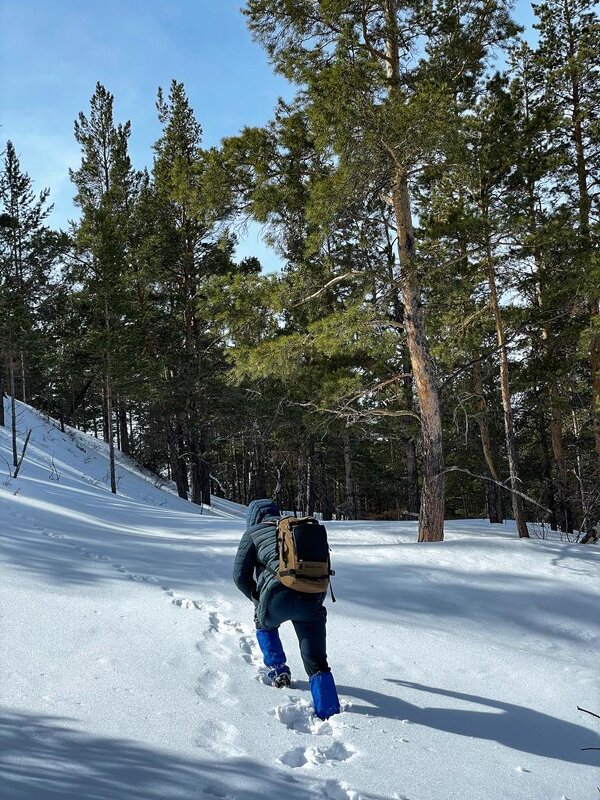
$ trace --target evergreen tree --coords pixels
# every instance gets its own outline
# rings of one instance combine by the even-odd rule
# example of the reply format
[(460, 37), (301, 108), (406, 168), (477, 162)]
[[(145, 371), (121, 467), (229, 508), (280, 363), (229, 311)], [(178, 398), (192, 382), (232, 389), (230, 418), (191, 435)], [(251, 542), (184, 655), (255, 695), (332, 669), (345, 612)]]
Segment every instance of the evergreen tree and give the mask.
[(76, 265), (74, 276), (83, 284), (90, 303), (90, 314), (88, 340), (97, 356), (103, 378), (104, 434), (109, 446), (110, 484), (113, 494), (117, 491), (114, 448), (114, 395), (116, 376), (121, 366), (120, 350), (125, 310), (125, 275), (127, 270), (128, 232), (133, 200), (138, 178), (132, 167), (128, 153), (128, 141), (130, 134), (130, 122), (115, 125), (113, 117), (114, 96), (98, 83), (92, 97), (89, 118), (81, 112), (75, 124), (75, 137), (82, 149), (82, 161), (79, 169), (70, 171), (71, 178), (77, 189), (75, 203), (81, 210), (82, 216), (76, 230)]
[[(19, 390), (21, 399), (26, 402), (35, 397), (43, 382), (44, 361), (49, 355), (41, 334), (39, 320), (43, 303), (51, 291), (51, 271), (61, 249), (62, 237), (50, 231), (44, 223), (52, 208), (48, 203), (49, 190), (45, 189), (36, 196), (30, 176), (23, 171), (13, 143), (8, 140), (0, 173), (0, 211), (3, 223), (0, 227), (0, 396), (7, 389), (12, 399), (13, 462), (17, 466), (16, 423), (16, 397)], [(3, 409), (0, 420), (4, 425)]]

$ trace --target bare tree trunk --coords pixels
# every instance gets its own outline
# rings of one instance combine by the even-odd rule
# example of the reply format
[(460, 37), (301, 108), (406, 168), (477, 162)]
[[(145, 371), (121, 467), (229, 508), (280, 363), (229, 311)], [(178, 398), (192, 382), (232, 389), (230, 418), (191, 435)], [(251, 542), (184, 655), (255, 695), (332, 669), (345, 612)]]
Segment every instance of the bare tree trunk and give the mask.
[(517, 492), (522, 490), (519, 475), (511, 401), (510, 393), (508, 359), (503, 321), (501, 315), (497, 291), (496, 279), (490, 243), (488, 238), (485, 264), (490, 292), (490, 299), (493, 311), (499, 350), (500, 366), (500, 378), (506, 442), (511, 488), (511, 498), (513, 513), (520, 539), (529, 537), (522, 499)]

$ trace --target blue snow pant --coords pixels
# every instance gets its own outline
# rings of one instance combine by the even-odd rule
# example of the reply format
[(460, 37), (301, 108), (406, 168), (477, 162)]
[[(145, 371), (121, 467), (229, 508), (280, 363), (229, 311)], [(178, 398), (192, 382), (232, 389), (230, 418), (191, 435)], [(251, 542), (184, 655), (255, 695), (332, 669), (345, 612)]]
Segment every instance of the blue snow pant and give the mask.
[(306, 671), (309, 677), (319, 672), (329, 672), (326, 651), (326, 624), (327, 612), (322, 602), (323, 598), (321, 594), (300, 593), (283, 586), (276, 587), (269, 599), (265, 627), (257, 625), (257, 637), (266, 665), (271, 667), (285, 663), (286, 659), (277, 629), (284, 621), (291, 621), (298, 638), (302, 660)]

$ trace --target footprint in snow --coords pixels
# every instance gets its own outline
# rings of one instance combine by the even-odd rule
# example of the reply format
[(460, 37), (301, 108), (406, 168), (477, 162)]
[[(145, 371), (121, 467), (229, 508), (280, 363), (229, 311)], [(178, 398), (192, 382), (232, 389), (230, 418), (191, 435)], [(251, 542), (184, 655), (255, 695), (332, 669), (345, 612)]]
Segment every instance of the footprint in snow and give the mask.
[(287, 766), (294, 768), (298, 768), (310, 766), (333, 765), (340, 762), (346, 761), (354, 756), (356, 751), (348, 746), (339, 741), (334, 741), (331, 745), (324, 747), (315, 745), (307, 747), (298, 747), (291, 750), (280, 757), (279, 761)]
[(156, 577), (149, 575), (134, 573), (127, 573), (127, 578), (135, 582), (140, 582), (144, 583), (155, 584), (159, 583), (159, 581)]
[[(186, 610), (203, 610), (202, 604), (198, 601), (186, 598), (177, 598), (172, 600), (172, 604), (178, 607), (182, 608)], [(173, 592), (166, 587), (162, 587), (163, 589), (168, 595), (173, 596)]]
[(319, 788), (322, 794), (320, 795), (326, 800), (362, 800), (361, 795), (350, 787), (345, 781), (329, 780), (323, 786)]
[(216, 719), (207, 719), (199, 728), (195, 738), (195, 742), (198, 747), (211, 756), (237, 758), (246, 756), (246, 752), (238, 745), (239, 735), (238, 729), (232, 724)]
[(334, 718), (324, 721), (315, 716), (313, 706), (309, 701), (298, 698), (290, 697), (291, 702), (285, 704), (277, 707), (272, 712), (278, 721), (282, 722), (289, 729), (302, 733), (306, 733), (314, 735), (331, 735), (340, 726)]
[(211, 702), (223, 705), (233, 705), (237, 704), (238, 700), (230, 695), (229, 688), (232, 682), (227, 673), (221, 671), (206, 669), (199, 679), (195, 691), (198, 696)]

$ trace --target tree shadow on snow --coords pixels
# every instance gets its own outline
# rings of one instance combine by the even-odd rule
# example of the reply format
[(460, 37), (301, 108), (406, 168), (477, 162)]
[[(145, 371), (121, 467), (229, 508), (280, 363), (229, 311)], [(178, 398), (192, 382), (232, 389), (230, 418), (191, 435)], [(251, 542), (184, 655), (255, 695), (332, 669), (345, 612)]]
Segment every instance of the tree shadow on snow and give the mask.
[(410, 689), (455, 699), (464, 704), (474, 704), (488, 709), (421, 707), (395, 696), (355, 687), (338, 685), (339, 693), (363, 700), (367, 705), (352, 704), (349, 712), (404, 721), (451, 733), (456, 735), (490, 740), (512, 749), (531, 754), (577, 764), (598, 766), (600, 762), (600, 753), (596, 751), (581, 751), (586, 747), (596, 747), (600, 744), (598, 735), (594, 730), (556, 718), (536, 710), (497, 700), (394, 679), (386, 679), (389, 683)]
[[(288, 768), (277, 769), (251, 759), (238, 757), (219, 760), (206, 760), (185, 758), (132, 741), (89, 735), (70, 726), (74, 720), (14, 712), (0, 717), (0, 782), (2, 797), (8, 800), (164, 800), (168, 798), (180, 800), (255, 800), (259, 797), (284, 797), (288, 800), (319, 800), (324, 797), (338, 797), (335, 788), (317, 779), (293, 775)], [(387, 800), (383, 797), (361, 791), (361, 796), (368, 800)]]

